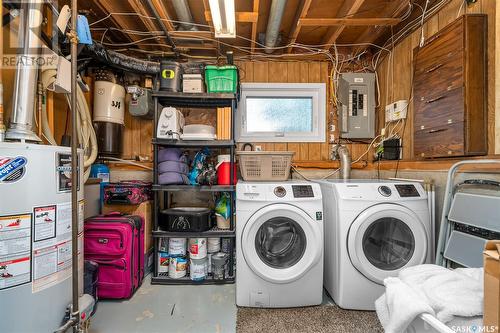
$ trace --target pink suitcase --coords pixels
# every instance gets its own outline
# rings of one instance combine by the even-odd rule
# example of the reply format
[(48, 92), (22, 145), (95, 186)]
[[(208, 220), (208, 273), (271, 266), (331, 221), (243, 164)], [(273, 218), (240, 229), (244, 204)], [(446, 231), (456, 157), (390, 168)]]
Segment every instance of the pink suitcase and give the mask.
[(119, 213), (110, 213), (110, 214), (92, 217), (85, 220), (84, 233), (84, 252), (85, 260), (91, 260), (97, 262), (99, 266), (97, 294), (99, 299), (117, 299), (130, 298), (136, 289), (141, 285), (144, 275), (144, 230), (142, 217), (133, 215), (123, 215)]

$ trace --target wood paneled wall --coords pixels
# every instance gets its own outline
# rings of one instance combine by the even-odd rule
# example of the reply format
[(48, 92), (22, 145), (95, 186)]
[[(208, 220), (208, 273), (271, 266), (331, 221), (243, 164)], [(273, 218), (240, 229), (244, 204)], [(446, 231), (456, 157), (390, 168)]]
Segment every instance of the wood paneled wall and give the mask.
[[(428, 38), (453, 21), (460, 15), (464, 13), (483, 13), (488, 15), (488, 155), (495, 154), (495, 146), (500, 147), (500, 142), (495, 142), (495, 132), (500, 130), (500, 126), (495, 130), (495, 117), (500, 118), (500, 113), (495, 111), (496, 107), (496, 94), (495, 90), (496, 72), (495, 68), (496, 52), (496, 22), (496, 1), (490, 0), (479, 0), (474, 4), (461, 6), (464, 0), (451, 0), (446, 6), (424, 23), (423, 29), (424, 37)], [(385, 126), (385, 105), (401, 99), (407, 100), (411, 98), (412, 92), (413, 50), (419, 45), (421, 30), (418, 29), (395, 46), (391, 55), (384, 58), (377, 71), (380, 85), (380, 106), (377, 117), (379, 130)], [(403, 160), (413, 160), (413, 103), (410, 103), (407, 121), (404, 129), (403, 140)]]
[[(237, 63), (240, 70), (241, 82), (272, 83), (328, 83), (329, 68), (327, 62), (273, 62), (248, 61)], [(255, 143), (263, 148), (261, 150), (272, 151), (295, 151), (294, 161), (325, 161), (330, 159), (330, 148), (328, 142), (322, 143)], [(331, 114), (331, 105), (327, 100), (327, 115)], [(327, 141), (329, 135), (327, 130)], [(329, 118), (327, 116), (327, 124)]]
[[(247, 61), (235, 63), (240, 68), (241, 82), (258, 82), (267, 83), (271, 82), (282, 83), (324, 83), (328, 85), (330, 67), (328, 62), (320, 61), (307, 62), (303, 61), (284, 62), (268, 61)], [(124, 149), (123, 158), (132, 158), (151, 159), (152, 148), (150, 144), (153, 131), (153, 122), (132, 117), (126, 111), (125, 118)], [(331, 146), (328, 142), (330, 136), (329, 125), (326, 129), (326, 141), (322, 143), (255, 143), (267, 151), (295, 151), (294, 162), (325, 162), (330, 161), (330, 154)], [(354, 159), (367, 150), (367, 144), (349, 144)], [(200, 123), (208, 123), (189, 110), (182, 110), (186, 117), (186, 123), (193, 123), (194, 119)], [(337, 124), (333, 112), (333, 108), (327, 95), (327, 124)], [(215, 115), (215, 111), (201, 111), (207, 114), (206, 118), (212, 120), (208, 113)]]

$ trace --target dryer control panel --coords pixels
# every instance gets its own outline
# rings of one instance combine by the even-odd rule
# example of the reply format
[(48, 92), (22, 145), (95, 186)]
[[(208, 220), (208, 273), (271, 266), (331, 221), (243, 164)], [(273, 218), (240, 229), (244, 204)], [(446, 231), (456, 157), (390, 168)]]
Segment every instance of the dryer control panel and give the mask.
[(420, 195), (418, 192), (418, 191), (414, 185), (410, 184), (396, 184), (395, 187), (401, 197), (420, 197)]
[(292, 185), (292, 189), (294, 198), (310, 198), (314, 197), (314, 193), (311, 185)]

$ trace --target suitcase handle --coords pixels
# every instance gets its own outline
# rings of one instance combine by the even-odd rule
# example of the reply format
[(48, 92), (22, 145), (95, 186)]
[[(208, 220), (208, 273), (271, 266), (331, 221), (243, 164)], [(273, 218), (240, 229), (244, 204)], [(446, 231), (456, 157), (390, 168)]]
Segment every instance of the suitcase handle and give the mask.
[(128, 191), (126, 192), (118, 193), (114, 193), (108, 192), (109, 198), (107, 198), (106, 203), (113, 204), (111, 203), (124, 204), (130, 204), (130, 202), (127, 196), (131, 194), (132, 193)]
[(116, 216), (118, 217), (126, 215), (125, 214), (121, 212), (117, 211), (112, 211), (114, 212), (108, 212), (110, 213), (103, 214), (103, 216), (107, 217), (111, 217)]

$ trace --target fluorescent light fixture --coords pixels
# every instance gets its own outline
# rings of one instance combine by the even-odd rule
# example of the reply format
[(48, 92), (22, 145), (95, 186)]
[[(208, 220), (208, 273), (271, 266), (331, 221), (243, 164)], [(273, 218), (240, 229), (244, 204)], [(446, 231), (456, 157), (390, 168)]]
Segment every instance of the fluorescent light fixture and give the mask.
[(216, 38), (236, 38), (236, 30), (235, 9), (234, 0), (209, 0), (210, 9), (212, 20), (214, 26)]

